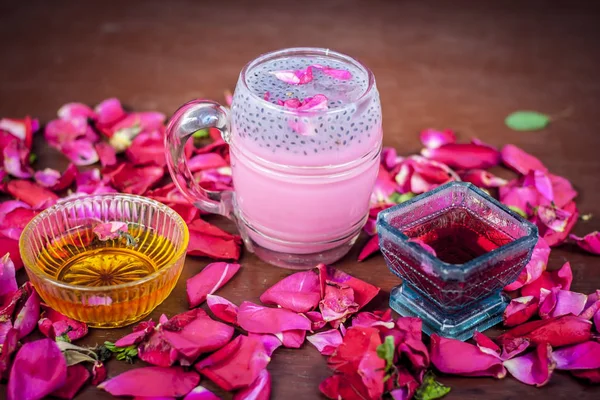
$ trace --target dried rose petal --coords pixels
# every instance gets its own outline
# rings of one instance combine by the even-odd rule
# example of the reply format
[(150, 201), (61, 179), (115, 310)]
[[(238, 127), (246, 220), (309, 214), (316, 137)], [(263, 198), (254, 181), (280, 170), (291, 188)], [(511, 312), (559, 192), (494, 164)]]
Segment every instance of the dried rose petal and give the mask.
[(324, 320), (330, 323), (333, 328), (337, 328), (339, 324), (344, 322), (351, 315), (358, 311), (359, 305), (354, 300), (354, 291), (351, 287), (335, 285), (336, 284), (327, 284), (324, 297), (319, 303), (319, 307)]
[(480, 168), (485, 169), (498, 165), (500, 161), (500, 153), (496, 150), (486, 145), (479, 145), (471, 143), (464, 144), (450, 143), (436, 148), (427, 148), (422, 150), (421, 154), (425, 157), (445, 164), (452, 168), (463, 169), (476, 169)]
[(179, 397), (185, 396), (189, 392), (198, 385), (200, 378), (196, 372), (191, 371), (187, 372), (182, 367), (172, 367), (168, 368), (160, 367), (145, 367), (129, 370), (102, 383), (97, 387), (102, 389), (115, 396), (143, 396), (147, 397), (156, 396)]
[(240, 335), (228, 344), (206, 358), (197, 363), (194, 367), (203, 375), (207, 377), (224, 390), (229, 391), (251, 385), (270, 362), (270, 358), (266, 351), (263, 343), (259, 338)]
[(540, 316), (543, 318), (556, 317), (569, 314), (578, 315), (583, 311), (587, 300), (587, 295), (566, 290), (561, 290), (557, 287), (550, 290), (542, 288), (540, 292), (540, 298), (539, 302)]
[(535, 351), (525, 355), (504, 361), (504, 365), (510, 374), (518, 380), (526, 384), (533, 385), (539, 387), (543, 386), (548, 383), (555, 366), (551, 356), (552, 348), (546, 344), (539, 344)]
[(220, 262), (209, 264), (199, 273), (186, 281), (186, 290), (189, 304), (191, 308), (196, 307), (201, 304), (206, 300), (206, 296), (214, 293), (233, 278), (240, 268), (239, 264)]
[(115, 165), (117, 162), (117, 158), (115, 149), (107, 142), (99, 142), (95, 144), (95, 150), (98, 155), (100, 163), (104, 167), (109, 167)]
[(38, 184), (51, 190), (56, 192), (64, 190), (71, 186), (77, 177), (78, 170), (75, 164), (69, 164), (61, 176), (58, 171), (48, 168), (44, 170), (35, 172), (34, 177)]
[(126, 150), (126, 155), (133, 165), (146, 165), (151, 164), (163, 167), (166, 165), (164, 137), (163, 133), (156, 131), (151, 132), (144, 132), (136, 136)]
[(289, 348), (300, 348), (304, 342), (306, 337), (306, 330), (291, 330), (279, 333), (276, 333), (275, 336), (281, 342), (284, 347)]
[(102, 382), (106, 380), (107, 376), (107, 371), (105, 366), (102, 362), (96, 361), (98, 362), (95, 362), (92, 368), (92, 377), (91, 384), (95, 386), (99, 385)]
[(270, 73), (274, 75), (278, 79), (288, 84), (297, 85), (309, 83), (313, 80), (312, 69), (313, 67), (309, 66), (304, 69), (292, 70), (287, 70), (271, 71)]
[(51, 206), (60, 198), (51, 191), (40, 186), (32, 182), (23, 180), (11, 180), (7, 186), (7, 190), (13, 197), (26, 203), (36, 209)]
[(97, 237), (100, 241), (104, 241), (117, 239), (124, 234), (128, 232), (128, 226), (126, 222), (116, 221), (109, 222), (97, 224), (93, 229), (93, 232)]
[(419, 194), (433, 189), (441, 185), (454, 180), (460, 180), (459, 176), (446, 164), (420, 156), (416, 155), (408, 157), (402, 161), (398, 168), (398, 171), (395, 179), (400, 188), (400, 193), (410, 193)]
[(238, 309), (237, 305), (222, 297), (216, 295), (208, 294), (206, 297), (206, 301), (209, 308), (214, 315), (220, 319), (228, 323), (237, 324), (237, 319)]
[(230, 234), (200, 219), (197, 219), (188, 225), (190, 237), (187, 254), (195, 256), (205, 256), (218, 259), (228, 259), (239, 260), (241, 249), (241, 237)]
[(5, 304), (5, 301), (11, 297), (18, 289), (18, 288), (15, 276), (15, 266), (8, 253), (0, 258), (0, 305)]
[(508, 327), (519, 325), (529, 320), (532, 316), (536, 314), (538, 310), (538, 300), (533, 296), (525, 296), (513, 299), (511, 301), (505, 310), (503, 315), (504, 321), (504, 325)]
[(509, 345), (516, 339), (526, 338), (533, 344), (549, 343), (552, 347), (557, 347), (584, 342), (591, 338), (591, 329), (592, 325), (590, 321), (571, 315), (564, 315), (543, 320), (531, 321), (511, 329), (503, 334), (496, 338), (496, 342), (502, 345)]
[(65, 334), (72, 341), (79, 339), (87, 335), (88, 331), (87, 324), (84, 322), (76, 321), (60, 313), (45, 305), (42, 305), (43, 312), (38, 322), (38, 328), (43, 334), (51, 339), (54, 339)]
[(153, 330), (145, 341), (141, 342), (138, 347), (138, 356), (141, 360), (153, 365), (160, 367), (168, 367), (174, 364), (178, 357), (177, 351), (173, 349), (170, 343), (163, 339), (161, 332), (158, 330)]
[(128, 163), (123, 163), (113, 171), (106, 174), (109, 176), (114, 187), (125, 193), (143, 195), (162, 178), (164, 174), (164, 170), (162, 167), (154, 166), (137, 167)]
[(252, 384), (233, 395), (233, 400), (269, 400), (271, 392), (271, 380), (269, 372), (265, 369), (260, 372), (258, 376)]
[(240, 305), (237, 319), (240, 326), (248, 332), (259, 333), (277, 333), (292, 330), (311, 330), (311, 321), (304, 316), (282, 308), (272, 308), (260, 306), (250, 302), (245, 301)]
[(377, 236), (372, 236), (365, 244), (361, 250), (359, 254), (357, 259), (359, 262), (364, 260), (370, 256), (371, 255), (376, 253), (380, 249), (379, 246), (379, 240)]
[(579, 246), (579, 247), (588, 252), (592, 254), (600, 255), (600, 232), (596, 231), (588, 234), (583, 237), (579, 237), (572, 234), (568, 236)]
[(433, 129), (428, 129), (421, 131), (420, 136), (421, 143), (427, 148), (434, 149), (446, 144), (456, 143), (456, 137), (455, 133), (451, 130), (447, 129), (441, 131)]
[(538, 279), (546, 269), (550, 252), (550, 248), (543, 238), (539, 238), (533, 250), (530, 260), (517, 279), (517, 280), (504, 287), (504, 290), (509, 291), (517, 290), (525, 285), (527, 285)]
[(523, 175), (525, 175), (532, 170), (538, 170), (546, 172), (547, 168), (541, 163), (541, 161), (516, 146), (511, 144), (506, 144), (501, 151), (502, 161), (506, 166)]
[(151, 320), (141, 322), (133, 328), (133, 333), (127, 335), (121, 338), (115, 342), (115, 346), (120, 347), (125, 347), (139, 343), (146, 339), (147, 336), (154, 330), (155, 326), (154, 322)]
[(470, 169), (459, 174), (462, 180), (466, 182), (470, 182), (479, 187), (486, 188), (491, 188), (505, 186), (508, 182), (504, 179), (496, 176), (488, 171), (481, 169)]
[(16, 140), (13, 140), (4, 147), (3, 154), (4, 170), (9, 174), (15, 177), (25, 179), (29, 178), (33, 175), (31, 169), (29, 166), (29, 149), (22, 143)]
[(314, 345), (322, 355), (331, 355), (335, 350), (343, 341), (342, 335), (340, 334), (339, 330), (335, 329), (330, 330), (321, 332), (308, 336), (307, 339), (310, 343)]
[(320, 64), (311, 64), (311, 67), (320, 70), (325, 74), (341, 80), (348, 80), (352, 78), (352, 75), (350, 71), (343, 69), (338, 69), (330, 67), (325, 66)]
[(539, 278), (521, 288), (521, 292), (522, 296), (533, 296), (539, 299), (540, 295), (540, 290), (543, 288), (549, 290), (555, 287), (558, 287), (563, 290), (569, 290), (573, 279), (572, 271), (569, 262), (566, 262), (559, 270), (549, 271), (543, 271)]
[(261, 302), (267, 305), (277, 305), (295, 312), (300, 313), (310, 311), (315, 309), (321, 299), (319, 277), (314, 271), (301, 271), (293, 274), (285, 278), (269, 288), (260, 297)]
[(333, 267), (320, 264), (316, 267), (319, 273), (321, 288), (321, 296), (324, 297), (326, 292), (326, 283), (333, 283), (342, 286), (347, 286), (353, 289), (354, 295), (354, 300), (358, 305), (359, 309), (363, 307), (373, 299), (378, 294), (380, 289), (375, 286), (354, 277)]
[(554, 350), (552, 357), (556, 364), (556, 368), (560, 370), (593, 369), (600, 368), (600, 343), (592, 340), (572, 346), (564, 347)]
[(4, 118), (0, 119), (0, 131), (3, 131), (12, 136), (17, 138), (24, 143), (27, 148), (30, 149), (33, 141), (33, 135), (39, 128), (39, 121), (28, 116), (23, 119), (16, 119)]
[(61, 351), (54, 341), (49, 339), (42, 339), (24, 344), (19, 350), (13, 362), (8, 382), (7, 395), (7, 400), (35, 400), (40, 399), (53, 392), (63, 386), (67, 377), (67, 365), (64, 357)]
[(304, 314), (311, 320), (311, 331), (315, 331), (320, 329), (324, 327), (327, 323), (323, 318), (321, 313), (316, 311), (311, 311)]
[(90, 376), (90, 374), (86, 368), (81, 364), (76, 364), (71, 366), (67, 367), (67, 374), (65, 383), (57, 390), (51, 393), (51, 396), (69, 400), (74, 398), (79, 391), (88, 380)]
[(28, 335), (36, 328), (40, 313), (40, 299), (37, 293), (30, 284), (28, 281), (24, 286), (28, 296), (21, 308), (17, 311), (13, 325), (19, 332), (19, 339), (21, 339)]
[(483, 352), (476, 346), (458, 340), (445, 338), (432, 333), (430, 347), (431, 361), (438, 370), (445, 373), (466, 376), (491, 376), (500, 379), (505, 377), (506, 371), (501, 360), (497, 357)]
[(560, 230), (550, 229), (545, 222), (541, 224), (536, 222), (540, 231), (540, 236), (542, 236), (550, 246), (555, 246), (563, 243), (573, 228), (579, 217), (579, 214), (575, 202), (571, 202), (563, 207), (557, 215), (558, 218), (563, 218), (563, 216), (567, 216), (567, 220), (563, 229), (559, 222)]

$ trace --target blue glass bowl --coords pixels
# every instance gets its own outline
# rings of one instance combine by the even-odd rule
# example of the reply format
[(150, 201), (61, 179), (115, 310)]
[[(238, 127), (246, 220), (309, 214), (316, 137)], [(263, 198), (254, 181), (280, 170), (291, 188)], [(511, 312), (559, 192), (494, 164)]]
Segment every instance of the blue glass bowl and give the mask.
[(538, 238), (537, 227), (509, 209), (472, 184), (463, 182), (452, 182), (379, 213), (377, 223), (380, 247), (390, 270), (404, 281), (391, 291), (390, 306), (401, 315), (420, 317), (423, 321), (423, 329), (427, 334), (436, 333), (443, 336), (464, 340), (471, 338), (475, 330), (482, 331), (500, 322), (509, 300), (501, 293), (503, 287), (515, 280), (528, 262)]

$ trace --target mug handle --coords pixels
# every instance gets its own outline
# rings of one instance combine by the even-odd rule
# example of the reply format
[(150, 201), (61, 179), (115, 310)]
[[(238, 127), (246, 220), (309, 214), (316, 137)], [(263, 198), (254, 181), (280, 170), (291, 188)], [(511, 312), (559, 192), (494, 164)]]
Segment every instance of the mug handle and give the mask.
[(166, 158), (170, 174), (176, 186), (187, 199), (198, 208), (208, 213), (219, 214), (231, 218), (232, 204), (232, 191), (217, 192), (204, 189), (196, 182), (188, 166), (184, 149), (189, 138), (200, 129), (215, 128), (219, 130), (224, 140), (229, 143), (229, 118), (227, 109), (215, 102), (207, 100), (192, 100), (179, 108), (174, 114), (167, 125), (165, 138)]

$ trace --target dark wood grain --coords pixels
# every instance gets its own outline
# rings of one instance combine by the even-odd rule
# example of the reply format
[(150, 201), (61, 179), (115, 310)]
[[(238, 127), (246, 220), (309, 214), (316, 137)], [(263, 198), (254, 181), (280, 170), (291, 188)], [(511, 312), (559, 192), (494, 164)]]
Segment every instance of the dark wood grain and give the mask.
[[(280, 48), (305, 45), (332, 48), (359, 58), (374, 71), (384, 105), (384, 145), (396, 147), (401, 154), (416, 153), (420, 148), (416, 133), (425, 127), (454, 128), (464, 140), (474, 136), (495, 145), (514, 143), (538, 156), (554, 173), (568, 177), (580, 192), (578, 204), (582, 213), (600, 214), (598, 191), (600, 184), (600, 80), (600, 13), (595, 1), (356, 1), (165, 1), (124, 2), (104, 1), (4, 1), (0, 7), (0, 115), (18, 117), (29, 114), (48, 122), (61, 104), (74, 100), (92, 104), (114, 95), (133, 108), (173, 112), (180, 104), (195, 97), (221, 99), (224, 88), (233, 89), (241, 66), (261, 53)], [(550, 384), (538, 390), (508, 378), (503, 380), (445, 377), (440, 380), (454, 388), (448, 399), (599, 399), (600, 389), (583, 385), (565, 373), (555, 373)], [(319, 399), (318, 385), (329, 373), (324, 358), (309, 344), (298, 350), (278, 349), (269, 367), (273, 380), (273, 399)], [(263, 290), (289, 273), (265, 264), (247, 252), (242, 259), (243, 269), (219, 294), (237, 303), (246, 300), (257, 301)], [(550, 265), (553, 270), (569, 259), (575, 273), (573, 290), (588, 292), (600, 287), (600, 260), (566, 245), (552, 252)], [(357, 264), (357, 248), (335, 266), (383, 288), (383, 293), (368, 307), (384, 309), (390, 289), (399, 283), (387, 270), (381, 255)], [(569, 107), (572, 115), (553, 122), (545, 131), (530, 133), (512, 132), (503, 125), (504, 116), (516, 109), (534, 109), (556, 115)], [(207, 259), (190, 257), (175, 292), (151, 314), (155, 321), (161, 313), (172, 315), (186, 310), (184, 282), (207, 264)], [(34, 151), (40, 156), (36, 168), (66, 166), (65, 159), (38, 139)], [(117, 339), (130, 329), (94, 330), (81, 342), (91, 344)], [(76, 399), (105, 399), (111, 396), (89, 386)], [(600, 217), (576, 226), (577, 234), (600, 229)], [(112, 360), (108, 365), (110, 377), (132, 367)], [(207, 379), (203, 384), (228, 398)], [(233, 228), (225, 220), (213, 218), (219, 225)], [(5, 386), (0, 385), (0, 399), (4, 399)]]

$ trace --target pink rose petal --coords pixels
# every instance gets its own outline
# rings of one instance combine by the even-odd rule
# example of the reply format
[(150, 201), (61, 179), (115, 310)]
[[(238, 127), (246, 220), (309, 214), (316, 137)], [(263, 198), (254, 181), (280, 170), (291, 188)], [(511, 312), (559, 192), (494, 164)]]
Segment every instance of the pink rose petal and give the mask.
[(63, 151), (63, 146), (81, 140), (89, 143), (93, 143), (97, 141), (98, 137), (89, 125), (87, 119), (84, 117), (74, 117), (67, 120), (62, 119), (50, 121), (45, 128), (45, 137), (49, 145)]
[(123, 234), (128, 232), (128, 226), (126, 222), (114, 221), (103, 223), (98, 224), (93, 228), (93, 232), (100, 241), (104, 241), (117, 239), (123, 235)]
[(523, 186), (531, 186), (535, 188), (547, 201), (554, 202), (554, 192), (552, 182), (549, 175), (546, 172), (538, 170), (531, 170), (528, 174), (523, 177)]
[(594, 369), (600, 368), (600, 343), (592, 340), (572, 346), (564, 347), (555, 350), (552, 354), (552, 358), (556, 364), (556, 368), (560, 370)]
[(263, 334), (249, 333), (248, 336), (249, 337), (255, 338), (262, 342), (264, 346), (266, 354), (271, 357), (275, 350), (282, 346), (282, 341), (274, 335), (270, 334)]
[(519, 325), (527, 321), (537, 313), (538, 309), (538, 300), (533, 296), (525, 296), (513, 299), (512, 299), (505, 311), (503, 316), (504, 320), (504, 325), (508, 327)]
[(472, 183), (477, 186), (483, 188), (488, 188), (501, 187), (507, 184), (506, 180), (497, 176), (496, 176), (488, 171), (480, 169), (470, 169), (459, 174), (463, 181)]
[(202, 386), (198, 386), (195, 388), (185, 396), (183, 400), (221, 400), (221, 398)]
[(556, 208), (552, 206), (548, 206), (540, 205), (537, 209), (537, 217), (542, 224), (546, 227), (557, 232), (563, 232), (566, 228), (568, 221), (571, 216), (570, 212)]
[(539, 238), (533, 250), (530, 260), (526, 266), (522, 271), (516, 281), (513, 282), (506, 286), (505, 286), (504, 290), (509, 291), (517, 290), (525, 285), (527, 285), (538, 279), (546, 269), (550, 252), (550, 248), (543, 238)]
[(550, 180), (552, 185), (552, 191), (554, 196), (553, 200), (557, 207), (562, 208), (571, 202), (578, 194), (574, 189), (571, 183), (566, 178), (551, 174), (548, 174)]
[(53, 340), (47, 339), (42, 339), (24, 344), (19, 350), (13, 362), (6, 392), (8, 400), (34, 400), (41, 399), (63, 386), (67, 378), (67, 365), (64, 357), (61, 351)]
[(432, 333), (430, 347), (431, 361), (438, 370), (444, 373), (466, 376), (491, 376), (500, 379), (505, 377), (506, 371), (501, 361), (498, 357), (482, 352), (477, 346), (457, 340), (444, 338)]
[[(549, 220), (555, 224), (550, 226), (545, 222), (535, 221), (540, 231), (540, 235), (545, 239), (550, 246), (556, 246), (561, 244), (564, 242), (579, 218), (579, 214), (575, 202), (571, 202), (562, 208), (559, 212), (555, 213), (556, 217), (556, 222), (553, 219)], [(563, 229), (562, 220), (562, 219), (566, 218), (566, 223)], [(558, 230), (554, 228), (558, 226)]]
[(393, 178), (383, 165), (380, 165), (377, 178), (371, 196), (370, 201), (371, 207), (391, 205), (396, 204), (390, 200), (390, 196), (397, 191), (397, 187), (396, 183)]
[(569, 290), (573, 279), (572, 271), (569, 262), (566, 262), (559, 270), (549, 271), (543, 271), (539, 278), (521, 288), (521, 292), (522, 296), (533, 296), (539, 299), (540, 295), (540, 290), (543, 288), (549, 290), (555, 287), (558, 287), (563, 290)]
[(209, 308), (214, 315), (218, 318), (226, 322), (233, 324), (237, 324), (238, 306), (234, 304), (228, 300), (222, 297), (215, 295), (208, 294), (206, 297), (206, 301)]
[(137, 167), (128, 163), (123, 163), (114, 170), (108, 173), (107, 173), (114, 187), (125, 193), (142, 195), (145, 193), (157, 183), (161, 180), (164, 174), (164, 170), (162, 167), (154, 166)]
[(239, 264), (220, 262), (208, 264), (199, 274), (198, 274), (186, 281), (186, 290), (189, 304), (191, 308), (196, 307), (201, 304), (206, 300), (206, 296), (214, 293), (232, 279), (240, 268)]
[(519, 357), (504, 361), (504, 365), (508, 371), (513, 377), (522, 382), (529, 385), (533, 385), (538, 387), (543, 386), (549, 382), (552, 372), (555, 368), (555, 364), (551, 359), (552, 348), (546, 344), (539, 344), (535, 351)]
[(304, 69), (294, 70), (282, 70), (269, 72), (272, 74), (278, 79), (288, 84), (297, 85), (309, 83), (313, 80), (312, 68), (313, 67), (309, 66)]
[(331, 355), (335, 350), (343, 341), (342, 335), (340, 334), (339, 330), (335, 329), (330, 330), (321, 332), (308, 336), (307, 339), (310, 343), (314, 345), (322, 355)]
[(202, 170), (212, 169), (224, 167), (229, 166), (225, 159), (220, 155), (216, 153), (208, 153), (206, 154), (199, 154), (191, 158), (188, 162), (188, 166), (191, 172), (196, 172)]
[(93, 142), (86, 139), (80, 139), (63, 143), (60, 149), (69, 160), (76, 165), (83, 166), (94, 164), (99, 161), (99, 157), (94, 146)]
[(308, 318), (288, 310), (280, 308), (270, 308), (257, 305), (247, 301), (245, 301), (240, 305), (237, 319), (239, 326), (249, 332), (258, 333), (277, 333), (292, 330), (311, 330), (311, 322)]
[(365, 244), (361, 250), (359, 254), (358, 259), (359, 262), (364, 260), (370, 256), (370, 255), (374, 254), (380, 250), (379, 245), (379, 241), (378, 236), (375, 235), (370, 238), (369, 239)]
[(6, 300), (12, 297), (13, 293), (17, 291), (18, 288), (15, 276), (15, 266), (8, 253), (0, 258), (0, 306), (4, 304)]
[(570, 371), (572, 375), (578, 378), (583, 379), (590, 383), (595, 384), (599, 384), (600, 382), (600, 368), (596, 369), (590, 370), (574, 370)]
[(109, 167), (115, 165), (117, 162), (117, 158), (115, 149), (107, 142), (99, 142), (95, 144), (95, 150), (98, 155), (100, 163), (104, 167)]
[(525, 176), (530, 170), (538, 170), (546, 172), (547, 168), (541, 163), (541, 161), (516, 146), (511, 144), (507, 144), (501, 149), (502, 161), (506, 166)]
[(126, 114), (121, 105), (120, 101), (115, 98), (110, 98), (103, 101), (96, 106), (94, 110), (97, 115), (97, 121), (98, 125), (103, 126), (107, 126), (112, 125), (126, 117)]
[(11, 239), (18, 240), (24, 228), (38, 213), (38, 211), (34, 210), (27, 204), (23, 202), (14, 200), (8, 200), (0, 204), (0, 235)]
[[(587, 295), (557, 288), (553, 288), (550, 292), (542, 288), (540, 298), (540, 315), (543, 318), (552, 317), (556, 317), (569, 314), (578, 315), (583, 311), (587, 300)], [(547, 295), (544, 294), (545, 291)]]
[[(0, 131), (3, 131), (12, 136), (17, 138), (24, 143), (27, 148), (31, 150), (33, 139), (33, 135), (39, 128), (39, 121), (26, 116), (24, 119), (16, 119), (4, 118), (0, 119)], [(1, 139), (0, 143), (2, 143)]]
[(588, 252), (596, 255), (600, 255), (600, 232), (596, 231), (590, 233), (583, 237), (579, 237), (572, 234), (568, 236), (579, 246), (579, 247)]
[(321, 296), (324, 297), (326, 292), (326, 283), (334, 283), (341, 286), (347, 286), (353, 289), (354, 295), (354, 300), (358, 305), (359, 309), (363, 307), (368, 303), (379, 293), (380, 289), (375, 286), (354, 277), (333, 267), (320, 264), (316, 267), (319, 272), (321, 287)]
[(306, 337), (306, 330), (291, 330), (275, 334), (275, 337), (281, 342), (284, 347), (289, 348), (300, 348), (304, 342)]
[(269, 400), (271, 393), (271, 380), (269, 372), (265, 369), (260, 372), (258, 376), (252, 384), (233, 395), (233, 400)]
[(138, 135), (136, 133), (142, 134), (147, 132), (160, 131), (163, 127), (166, 116), (159, 112), (135, 112), (129, 114), (124, 118), (111, 126), (110, 130), (115, 133), (121, 132), (130, 137)]
[[(13, 328), (9, 328), (6, 332), (3, 339), (0, 342), (2, 345), (0, 349), (0, 379), (8, 380), (10, 371), (12, 355), (18, 350), (19, 346), (19, 341), (18, 336), (19, 332)], [(10, 321), (6, 321), (7, 325), (10, 325)]]
[(166, 165), (164, 138), (164, 134), (163, 133), (156, 131), (140, 133), (132, 140), (131, 144), (126, 150), (126, 155), (127, 157), (133, 165), (147, 165), (151, 164), (163, 167)]
[(155, 323), (151, 320), (141, 322), (133, 328), (133, 333), (127, 335), (121, 338), (114, 343), (116, 347), (126, 347), (132, 345), (137, 344), (146, 339), (147, 336), (153, 331), (155, 327)]
[(187, 372), (181, 367), (172, 367), (168, 368), (160, 367), (143, 367), (127, 371), (100, 384), (98, 388), (102, 389), (115, 396), (143, 396), (148, 397), (155, 396), (178, 397), (184, 396), (199, 384), (200, 376), (195, 372), (191, 371)]
[(270, 358), (266, 352), (264, 344), (259, 338), (240, 335), (228, 344), (195, 365), (195, 369), (208, 378), (224, 390), (228, 391), (249, 386), (254, 382), (270, 361)]
[(527, 339), (533, 344), (539, 344), (548, 343), (553, 347), (557, 347), (580, 343), (591, 339), (591, 329), (592, 325), (590, 321), (571, 315), (558, 316), (547, 319), (527, 322), (523, 324), (513, 328), (496, 338), (496, 342), (502, 345), (508, 345), (512, 343), (517, 339)]
[(190, 240), (187, 252), (189, 255), (200, 256), (205, 256), (218, 259), (231, 259), (235, 260), (239, 259), (241, 250), (241, 238), (224, 231), (200, 219), (196, 219), (192, 223), (188, 225), (190, 236)]
[(600, 310), (598, 310), (594, 315), (593, 319), (596, 330), (596, 331), (600, 332)]
[(288, 276), (265, 291), (260, 297), (261, 302), (267, 305), (277, 305), (292, 311), (299, 313), (310, 311), (316, 308), (320, 300), (320, 287), (319, 276), (313, 271), (301, 271)]
[(412, 193), (419, 194), (433, 189), (448, 182), (460, 180), (459, 176), (446, 164), (417, 155), (413, 155), (403, 160), (399, 166), (395, 179), (400, 189), (400, 193)]
[(443, 145), (455, 143), (456, 141), (456, 136), (453, 130), (446, 129), (441, 131), (433, 129), (428, 129), (421, 131), (420, 136), (421, 143), (427, 148), (434, 149), (432, 148), (437, 148)]
[(177, 351), (173, 349), (170, 343), (163, 339), (161, 332), (158, 330), (153, 330), (147, 339), (139, 344), (138, 349), (138, 356), (141, 360), (153, 365), (160, 367), (169, 367), (174, 364), (178, 357)]
[(36, 328), (40, 313), (40, 299), (37, 293), (29, 283), (28, 281), (24, 286), (28, 295), (26, 300), (20, 310), (17, 311), (13, 325), (19, 332), (19, 339), (21, 339), (28, 335)]
[(312, 67), (319, 70), (325, 74), (341, 80), (348, 80), (352, 78), (352, 75), (350, 71), (343, 69), (338, 69), (329, 67), (319, 64), (312, 64), (311, 67)]
[(67, 367), (67, 375), (66, 380), (63, 386), (51, 393), (51, 396), (59, 398), (68, 400), (73, 399), (90, 377), (90, 374), (86, 368), (81, 364), (77, 364)]
[(315, 331), (320, 329), (324, 327), (327, 323), (323, 318), (321, 313), (316, 311), (311, 311), (304, 314), (311, 320), (311, 331)]
[(436, 148), (431, 149), (427, 148), (422, 150), (421, 154), (425, 157), (445, 164), (452, 168), (463, 169), (486, 169), (497, 165), (500, 161), (500, 153), (496, 150), (488, 146), (469, 143), (465, 144), (449, 143)]
[(45, 305), (42, 305), (42, 309), (44, 310), (38, 323), (38, 328), (43, 334), (51, 339), (54, 339), (65, 334), (72, 341), (77, 340), (87, 335), (88, 331), (87, 324), (84, 322), (76, 321), (60, 313)]
[(395, 170), (398, 165), (405, 159), (398, 155), (396, 149), (391, 147), (383, 147), (381, 154), (381, 164), (389, 171)]
[(359, 305), (354, 300), (354, 292), (351, 287), (335, 285), (336, 284), (326, 284), (325, 295), (319, 304), (319, 307), (324, 320), (331, 323), (332, 327), (337, 328), (341, 322), (342, 324), (351, 315), (358, 311)]
[(306, 98), (302, 103), (296, 110), (300, 111), (325, 110), (328, 109), (328, 101), (327, 97), (321, 94), (317, 94), (312, 97)]
[(69, 164), (69, 165), (62, 175), (58, 171), (48, 168), (35, 172), (34, 177), (37, 183), (41, 186), (48, 188), (53, 191), (57, 192), (65, 189), (72, 185), (75, 180), (78, 173), (77, 167), (73, 164)]
[(88, 106), (82, 103), (73, 102), (65, 104), (58, 110), (57, 114), (59, 118), (65, 120), (69, 120), (75, 118), (81, 118), (96, 119), (97, 117), (96, 113)]
[(29, 163), (29, 149), (26, 148), (24, 144), (16, 140), (12, 140), (3, 150), (3, 154), (4, 168), (5, 172), (15, 177), (24, 179), (29, 178), (33, 175)]

